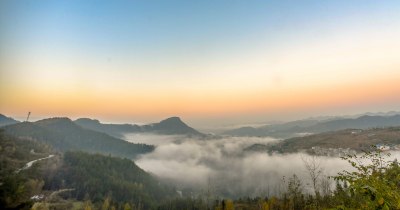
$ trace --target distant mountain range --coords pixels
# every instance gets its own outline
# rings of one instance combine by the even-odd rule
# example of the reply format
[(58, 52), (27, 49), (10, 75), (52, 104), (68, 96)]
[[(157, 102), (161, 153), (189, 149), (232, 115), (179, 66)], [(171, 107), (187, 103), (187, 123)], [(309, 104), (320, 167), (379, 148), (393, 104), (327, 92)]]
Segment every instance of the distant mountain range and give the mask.
[(333, 131), (317, 134), (302, 137), (298, 137), (287, 139), (280, 141), (275, 144), (264, 145), (262, 144), (254, 144), (245, 149), (245, 151), (262, 152), (270, 152), (274, 151), (284, 153), (305, 151), (312, 152), (312, 147), (317, 147), (329, 149), (330, 148), (348, 148), (359, 152), (365, 150), (370, 150), (372, 145), (400, 145), (400, 127), (388, 127), (386, 128), (378, 128), (362, 130), (360, 129), (348, 129), (337, 131)]
[(86, 118), (81, 118), (74, 121), (77, 124), (85, 128), (97, 131), (106, 133), (110, 135), (118, 138), (122, 138), (125, 133), (152, 133), (168, 135), (178, 135), (201, 136), (205, 135), (196, 130), (190, 127), (186, 124), (178, 117), (171, 117), (156, 123), (149, 124), (145, 125), (127, 124), (102, 124), (99, 120)]
[[(253, 127), (249, 126), (225, 131), (221, 134), (235, 136), (266, 136), (285, 139), (332, 131), (336, 131), (346, 129), (359, 129), (376, 128), (392, 126), (400, 126), (400, 115), (396, 112), (388, 113), (368, 113), (371, 115), (364, 115), (354, 118), (329, 117), (325, 118), (312, 118), (284, 123), (267, 125), (259, 127)], [(207, 136), (184, 123), (179, 117), (171, 117), (157, 123), (153, 123), (145, 125), (127, 124), (105, 124), (96, 119), (82, 118), (73, 121), (73, 123), (83, 128), (104, 133), (119, 139), (123, 138), (125, 133), (152, 133), (166, 135), (177, 135), (198, 136), (203, 137)], [(10, 125), (18, 123), (18, 121), (0, 114), (0, 126)]]
[(52, 146), (56, 149), (62, 151), (67, 151), (71, 150), (76, 151), (84, 151), (94, 153), (110, 154), (116, 156), (130, 158), (135, 158), (137, 155), (149, 152), (153, 150), (154, 146), (142, 144), (135, 144), (110, 136), (107, 134), (83, 128), (67, 118), (50, 118), (48, 119), (40, 120), (36, 122), (22, 122), (2, 127), (5, 131), (5, 133), (13, 136), (37, 140), (43, 142)]
[(354, 119), (339, 119), (319, 120), (315, 120), (311, 119), (295, 121), (286, 123), (262, 126), (263, 127), (242, 127), (237, 129), (229, 130), (224, 132), (225, 135), (244, 136), (268, 136), (278, 138), (289, 138), (301, 136), (310, 134), (315, 133), (319, 133), (331, 131), (336, 131), (346, 129), (359, 129), (376, 128), (392, 126), (400, 126), (400, 115), (386, 116), (376, 116), (364, 115)]
[[(74, 121), (74, 123), (84, 128), (97, 131), (102, 132), (117, 138), (122, 138), (125, 133), (147, 133), (145, 132), (167, 135), (178, 135), (201, 136), (206, 136), (202, 133), (189, 126), (185, 123), (178, 117), (171, 117), (161, 121), (157, 123), (153, 123), (145, 125), (127, 124), (109, 124), (101, 123), (98, 119), (80, 118)], [(0, 127), (15, 124), (21, 122), (19, 121), (1, 114), (0, 115)]]

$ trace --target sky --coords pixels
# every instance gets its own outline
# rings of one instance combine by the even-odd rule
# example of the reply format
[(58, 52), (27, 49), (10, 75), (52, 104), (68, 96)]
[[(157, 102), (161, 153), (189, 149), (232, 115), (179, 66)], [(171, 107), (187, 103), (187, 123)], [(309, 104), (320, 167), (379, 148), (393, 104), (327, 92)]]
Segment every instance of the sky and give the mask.
[(154, 122), (170, 116), (180, 116), (186, 121), (197, 126), (288, 120), (321, 115), (337, 115), (396, 110), (400, 109), (400, 1), (339, 0), (325, 1), (277, 1), (235, 0), (172, 1), (156, 0), (113, 1), (69, 0), (2, 0), (0, 6), (0, 113), (21, 119), (30, 111), (34, 119), (51, 116), (90, 117), (109, 122)]

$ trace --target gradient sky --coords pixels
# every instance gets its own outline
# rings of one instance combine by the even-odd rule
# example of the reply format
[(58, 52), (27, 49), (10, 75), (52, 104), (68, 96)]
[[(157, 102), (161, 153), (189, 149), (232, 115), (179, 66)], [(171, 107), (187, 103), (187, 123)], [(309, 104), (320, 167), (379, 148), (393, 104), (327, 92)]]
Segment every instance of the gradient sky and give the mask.
[(236, 0), (169, 1), (161, 0), (114, 1), (50, 0), (2, 0), (0, 6), (0, 112), (13, 117), (24, 117), (29, 110), (37, 118), (51, 116), (90, 117), (112, 122), (150, 122), (174, 115), (198, 126), (231, 123), (241, 123), (293, 119), (321, 115), (337, 115), (376, 111), (400, 110), (400, 1), (337, 0), (327, 1), (270, 1)]

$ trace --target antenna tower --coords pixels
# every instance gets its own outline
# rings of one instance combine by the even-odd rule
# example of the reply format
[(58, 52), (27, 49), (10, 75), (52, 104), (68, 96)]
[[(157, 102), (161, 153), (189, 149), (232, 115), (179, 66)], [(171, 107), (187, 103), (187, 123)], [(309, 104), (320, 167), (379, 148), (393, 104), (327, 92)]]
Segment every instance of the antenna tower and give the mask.
[(31, 112), (28, 112), (28, 113), (27, 117), (26, 122), (28, 122)]

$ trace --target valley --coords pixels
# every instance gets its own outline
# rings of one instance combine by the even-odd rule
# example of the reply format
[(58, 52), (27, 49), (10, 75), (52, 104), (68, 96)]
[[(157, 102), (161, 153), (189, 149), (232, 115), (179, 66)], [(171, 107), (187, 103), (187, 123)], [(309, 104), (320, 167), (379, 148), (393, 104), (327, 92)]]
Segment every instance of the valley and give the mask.
[[(234, 200), (235, 205), (252, 206), (250, 201), (240, 204), (238, 199), (245, 197), (277, 196), (285, 190), (285, 177), (294, 176), (304, 182), (303, 191), (308, 194), (313, 192), (306, 168), (307, 161), (316, 157), (323, 176), (320, 181), (328, 183), (329, 189), (334, 190), (334, 182), (325, 177), (333, 176), (345, 169), (352, 170), (350, 166), (339, 158), (348, 155), (359, 155), (365, 150), (372, 151), (371, 146), (392, 153), (392, 159), (400, 158), (400, 154), (397, 150), (400, 143), (400, 129), (391, 115), (371, 123), (376, 127), (360, 129), (361, 125), (336, 131), (331, 131), (285, 139), (257, 136), (232, 136), (225, 133), (220, 135), (203, 134), (184, 123), (178, 118), (169, 118), (157, 124), (138, 126), (127, 124), (104, 124), (97, 120), (79, 120), (73, 121), (67, 118), (52, 118), (31, 122), (16, 122), (2, 127), (2, 149), (11, 140), (20, 145), (32, 145), (27, 147), (13, 146), (15, 152), (26, 150), (27, 160), (13, 158), (12, 153), (2, 157), (19, 164), (7, 163), (0, 182), (7, 185), (12, 180), (22, 186), (27, 186), (34, 182), (21, 198), (3, 200), (1, 205), (14, 206), (34, 205), (35, 209), (48, 208), (96, 208), (105, 202), (116, 208), (123, 208), (127, 206), (146, 209), (163, 208), (164, 202), (176, 201), (173, 206), (190, 198), (189, 203), (205, 199), (208, 191), (211, 200), (229, 198)], [(13, 179), (6, 175), (6, 171), (15, 171), (19, 175)], [(6, 188), (12, 191), (4, 191), (3, 197), (17, 188)], [(198, 205), (212, 205), (206, 202)], [(299, 123), (293, 122), (286, 125)]]

